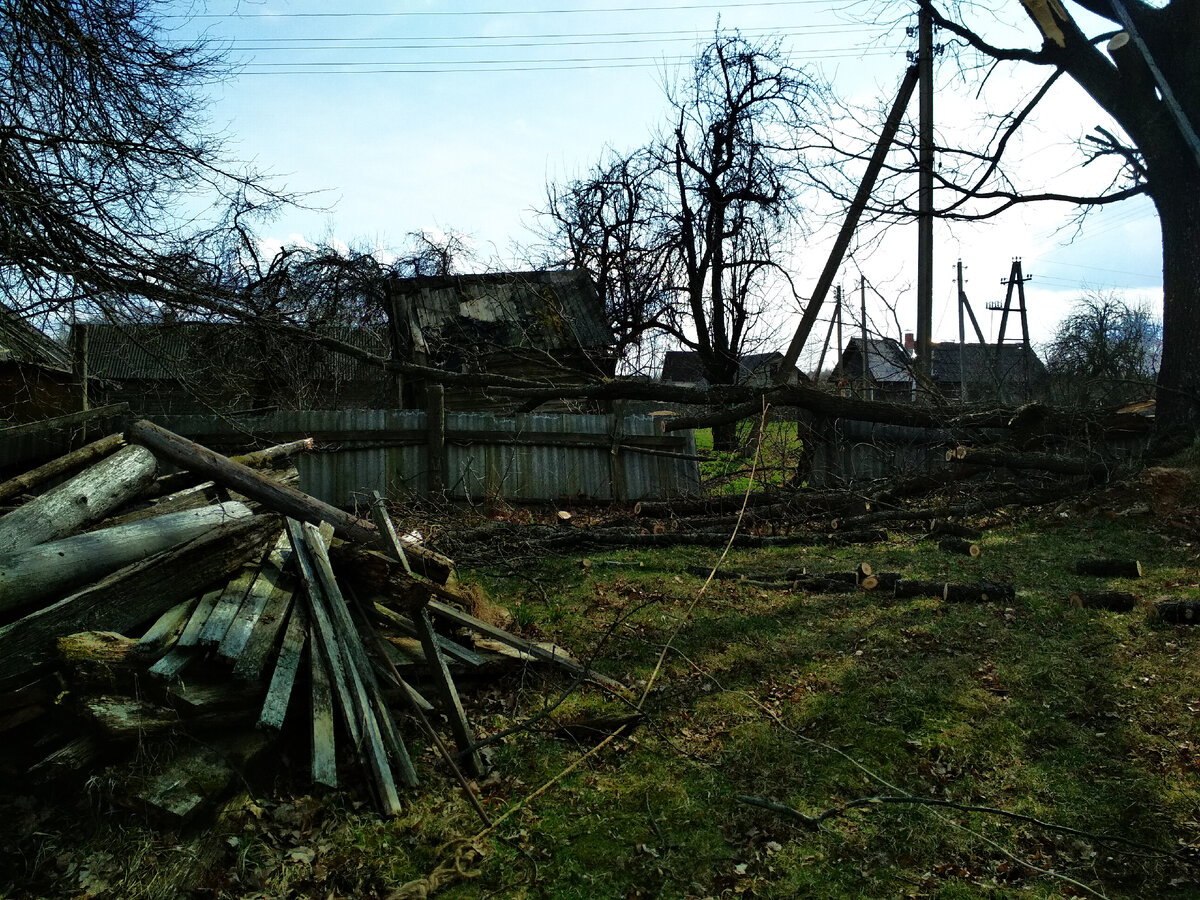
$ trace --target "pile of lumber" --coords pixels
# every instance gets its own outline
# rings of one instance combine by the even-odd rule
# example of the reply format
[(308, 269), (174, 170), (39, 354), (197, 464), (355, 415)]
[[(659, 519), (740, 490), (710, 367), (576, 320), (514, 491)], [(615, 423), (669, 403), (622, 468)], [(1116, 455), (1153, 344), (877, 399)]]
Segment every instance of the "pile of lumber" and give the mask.
[[(416, 786), (419, 776), (403, 737), (415, 727), (460, 778), (482, 774), (484, 765), (457, 692), (454, 673), (489, 672), (514, 660), (542, 660), (580, 677), (594, 677), (556, 647), (530, 643), (471, 615), (471, 597), (456, 586), (451, 560), (418, 544), (401, 542), (377, 493), (371, 521), (337, 509), (297, 490), (288, 460), (312, 446), (304, 440), (231, 460), (142, 420), (125, 430), (0, 484), (0, 502), (12, 507), (0, 517), (0, 774), (25, 782), (52, 782), (90, 774), (137, 751), (139, 773), (124, 782), (120, 797), (176, 823), (191, 819), (276, 747), (307, 761), (312, 783), (334, 788), (348, 777), (366, 782), (383, 813), (399, 813), (401, 789)], [(447, 720), (456, 752), (440, 737), (438, 714)], [(305, 755), (282, 735), (307, 735)]]

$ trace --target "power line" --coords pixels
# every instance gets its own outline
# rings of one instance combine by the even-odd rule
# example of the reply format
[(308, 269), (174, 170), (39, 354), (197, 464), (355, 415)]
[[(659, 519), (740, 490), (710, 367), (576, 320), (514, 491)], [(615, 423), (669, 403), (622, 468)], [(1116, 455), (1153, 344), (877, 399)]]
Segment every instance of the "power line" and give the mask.
[(761, 0), (761, 2), (737, 3), (724, 2), (718, 3), (672, 5), (667, 4), (615, 7), (500, 10), (433, 10), (375, 11), (286, 13), (180, 14), (164, 15), (163, 19), (206, 20), (250, 19), (371, 18), (459, 17), (553, 15), (699, 10), (717, 9), (722, 10), (808, 5), (829, 5), (831, 0)]

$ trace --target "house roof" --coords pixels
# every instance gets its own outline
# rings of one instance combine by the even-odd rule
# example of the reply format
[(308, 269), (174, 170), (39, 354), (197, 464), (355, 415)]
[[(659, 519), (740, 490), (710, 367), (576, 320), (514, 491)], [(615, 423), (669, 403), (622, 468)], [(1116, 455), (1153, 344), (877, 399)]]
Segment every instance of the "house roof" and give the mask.
[[(912, 379), (912, 365), (909, 355), (899, 342), (890, 338), (867, 338), (866, 345), (867, 375), (876, 383), (910, 383)], [(863, 373), (863, 340), (858, 337), (851, 337), (838, 363), (838, 371), (846, 378), (861, 378)]]
[[(680, 383), (707, 383), (701, 364), (699, 352), (694, 351), (666, 351), (659, 380)], [(737, 379), (740, 383), (764, 365), (784, 357), (779, 351), (745, 354), (739, 358), (739, 369)]]
[(72, 369), (70, 356), (66, 349), (28, 322), (19, 314), (0, 305), (0, 361), (21, 363), (69, 373)]
[[(323, 377), (341, 380), (378, 377), (379, 370), (345, 354), (331, 352), (311, 342), (279, 335), (253, 325), (190, 322), (130, 325), (90, 324), (72, 326), (71, 339), (74, 346), (86, 332), (89, 375), (116, 380), (173, 380), (206, 377), (210, 372), (223, 377), (240, 374), (259, 376), (269, 372), (302, 372), (310, 381)], [(384, 357), (390, 352), (384, 339), (367, 328), (323, 327), (319, 333)]]
[(956, 342), (941, 342), (931, 346), (931, 379), (938, 384), (956, 384), (963, 380), (959, 373), (965, 367), (966, 381), (974, 384), (989, 383), (1010, 384), (1026, 382), (1026, 371), (1030, 382), (1047, 378), (1047, 368), (1034, 351), (1021, 344), (1003, 344), (998, 347), (994, 344), (967, 343), (962, 345)]
[(420, 329), (413, 340), (426, 346), (483, 347), (548, 351), (607, 349), (615, 342), (602, 305), (586, 273), (578, 270), (481, 274), (428, 278), (396, 279), (392, 287), (400, 296), (410, 298), (409, 309)]

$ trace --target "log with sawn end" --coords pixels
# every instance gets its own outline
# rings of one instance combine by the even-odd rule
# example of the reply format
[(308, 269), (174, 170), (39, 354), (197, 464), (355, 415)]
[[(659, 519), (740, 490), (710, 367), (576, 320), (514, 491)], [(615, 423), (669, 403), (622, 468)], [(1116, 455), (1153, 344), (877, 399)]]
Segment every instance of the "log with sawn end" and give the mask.
[(1078, 608), (1106, 610), (1116, 612), (1131, 612), (1137, 605), (1138, 599), (1133, 593), (1122, 591), (1076, 591), (1070, 595), (1069, 600), (1070, 604)]
[(1087, 576), (1127, 578), (1142, 578), (1143, 571), (1140, 561), (1120, 558), (1086, 558), (1077, 560), (1075, 564), (1076, 575)]
[(54, 638), (74, 632), (102, 629), (124, 632), (136, 627), (223, 578), (262, 551), (263, 545), (279, 524), (276, 516), (266, 515), (232, 521), (213, 527), (209, 532), (181, 546), (123, 568), (91, 586), (0, 629), (0, 684), (29, 673), (52, 660)]
[(49, 490), (0, 518), (0, 552), (17, 551), (68, 536), (89, 523), (100, 520), (109, 512), (136, 496), (153, 479), (157, 466), (154, 455), (144, 447), (129, 446), (91, 466), (69, 480)]
[(1200, 623), (1200, 601), (1180, 599), (1182, 600), (1166, 600), (1157, 602), (1152, 611), (1152, 618), (1157, 621), (1173, 624), (1192, 625)]
[(900, 578), (894, 585), (893, 591), (895, 598), (915, 598), (920, 597), (943, 598), (946, 584), (944, 581)]
[(981, 553), (981, 548), (979, 544), (964, 539), (956, 538), (946, 538), (938, 542), (939, 549), (943, 552), (969, 556), (973, 558), (978, 557)]

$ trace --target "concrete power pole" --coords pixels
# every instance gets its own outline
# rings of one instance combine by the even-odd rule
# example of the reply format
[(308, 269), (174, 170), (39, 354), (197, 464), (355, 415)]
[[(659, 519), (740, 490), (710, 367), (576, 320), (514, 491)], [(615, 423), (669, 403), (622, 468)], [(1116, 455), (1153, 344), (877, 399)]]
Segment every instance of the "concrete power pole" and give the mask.
[(933, 172), (934, 160), (933, 137), (933, 25), (929, 0), (923, 0), (920, 7), (918, 27), (919, 143), (919, 174), (918, 209), (919, 215), (917, 301), (917, 372), (927, 380), (931, 370), (932, 297), (933, 291)]

